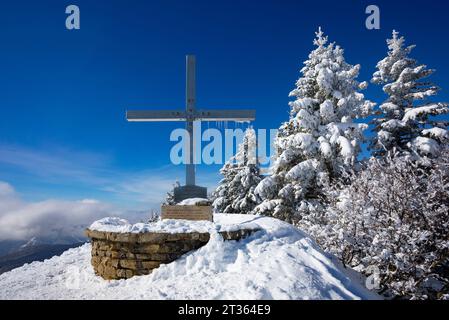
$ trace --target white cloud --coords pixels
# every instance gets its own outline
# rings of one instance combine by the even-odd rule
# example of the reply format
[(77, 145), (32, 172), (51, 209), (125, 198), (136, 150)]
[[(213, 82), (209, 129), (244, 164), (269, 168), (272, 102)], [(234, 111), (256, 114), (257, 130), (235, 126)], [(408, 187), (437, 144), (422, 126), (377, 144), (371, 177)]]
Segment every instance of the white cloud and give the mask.
[[(117, 198), (126, 203), (133, 203), (135, 208), (146, 208), (159, 210), (161, 204), (165, 199), (168, 191), (172, 190), (174, 182), (177, 180), (183, 183), (184, 173), (184, 166), (175, 166), (169, 165), (160, 168), (121, 176), (115, 181), (111, 181), (111, 184), (103, 189), (116, 195)], [(198, 184), (208, 188), (208, 191), (212, 191), (216, 186), (220, 178), (217, 172), (203, 172), (197, 176)]]
[[(21, 202), (19, 198), (16, 194), (14, 188), (9, 184), (5, 182), (0, 181), (0, 218), (1, 220), (2, 212), (8, 211), (16, 209), (20, 207), (21, 206)], [(0, 236), (1, 238), (1, 234), (0, 232)]]
[(28, 203), (21, 200), (12, 187), (12, 186), (4, 182), (0, 182), (0, 240), (27, 240), (33, 237), (43, 240), (55, 242), (72, 241), (83, 238), (84, 229), (94, 221), (105, 216), (117, 215), (119, 212), (107, 204), (92, 200), (71, 201), (49, 200), (32, 203)]
[(156, 209), (165, 199), (167, 192), (171, 190), (175, 182), (183, 173), (181, 167), (165, 166), (160, 168), (127, 174), (121, 174), (120, 176), (116, 176), (103, 190), (109, 192), (119, 199), (127, 203), (133, 203), (137, 206), (140, 207), (144, 206)]
[(151, 209), (158, 209), (161, 201), (165, 198), (165, 194), (173, 182), (170, 178), (164, 178), (156, 172), (148, 172), (143, 176), (134, 177), (122, 183), (111, 187), (111, 192), (122, 194), (123, 198), (130, 198), (140, 203), (140, 211), (135, 210), (137, 205), (131, 210), (124, 210), (94, 199), (84, 199), (77, 201), (49, 200), (34, 202), (27, 202), (22, 199), (10, 184), (0, 181), (0, 241), (7, 240), (28, 240), (34, 237), (43, 241), (56, 243), (71, 242), (84, 239), (84, 230), (94, 221), (109, 216), (119, 216), (124, 217), (131, 221), (141, 221), (149, 218)]
[[(65, 149), (31, 149), (22, 147), (0, 144), (0, 165), (7, 169), (12, 168), (18, 169), (21, 178), (25, 177), (30, 188), (25, 196), (36, 199), (41, 186), (45, 186), (47, 194), (53, 188), (54, 196), (47, 197), (54, 199), (31, 202), (24, 201), (9, 183), (0, 181), (0, 240), (28, 240), (33, 237), (55, 241), (68, 238), (81, 238), (85, 227), (97, 219), (113, 215), (125, 216), (130, 221), (141, 221), (149, 217), (150, 211), (155, 210), (159, 211), (161, 202), (165, 199), (167, 193), (177, 179), (184, 182), (184, 166), (168, 165), (148, 170), (131, 172), (112, 166), (109, 158), (96, 153), (70, 151)], [(83, 194), (80, 201), (72, 201), (56, 200), (69, 182), (73, 186), (82, 186)], [(198, 183), (212, 191), (219, 179), (218, 173), (199, 170)], [(10, 181), (14, 174), (11, 169), (8, 174)], [(103, 198), (107, 203), (90, 198)], [(88, 194), (92, 189), (92, 195)]]
[[(27, 180), (38, 186), (49, 182), (53, 186), (66, 186), (68, 182), (73, 186), (81, 186), (85, 189), (91, 189), (93, 193), (102, 192), (102, 200), (105, 195), (109, 197), (107, 201), (115, 203), (122, 207), (140, 210), (149, 209), (158, 209), (176, 180), (183, 182), (185, 173), (183, 165), (177, 166), (171, 165), (140, 171), (128, 171), (112, 166), (110, 157), (90, 152), (69, 150), (58, 148), (33, 149), (20, 146), (0, 144), (0, 164), (11, 166), (26, 174)], [(211, 191), (216, 185), (220, 179), (217, 172), (206, 172), (198, 169), (198, 183)], [(0, 195), (2, 190), (0, 185)]]
[(36, 176), (45, 181), (57, 182), (66, 181), (74, 181), (78, 183), (97, 185), (108, 182), (107, 177), (113, 175), (113, 170), (108, 167), (109, 158), (101, 154), (82, 151), (77, 151), (60, 148), (56, 148), (34, 149), (16, 145), (0, 144), (0, 164), (14, 167), (30, 175)]
[(13, 190), (12, 186), (5, 182), (0, 181), (0, 197), (4, 197), (8, 196), (12, 194), (14, 194), (14, 188)]

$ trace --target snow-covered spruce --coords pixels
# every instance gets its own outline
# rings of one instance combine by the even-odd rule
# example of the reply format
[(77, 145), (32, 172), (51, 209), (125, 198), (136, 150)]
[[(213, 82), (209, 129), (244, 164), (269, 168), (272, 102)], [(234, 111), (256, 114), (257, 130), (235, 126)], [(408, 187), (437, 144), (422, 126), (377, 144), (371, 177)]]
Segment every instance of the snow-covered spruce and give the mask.
[(176, 181), (173, 185), (171, 190), (168, 192), (167, 193), (165, 201), (164, 200), (163, 205), (176, 205), (176, 204), (174, 196), (174, 192), (175, 188), (180, 187), (180, 185), (179, 181)]
[(384, 85), (382, 90), (388, 95), (388, 99), (380, 106), (380, 117), (373, 120), (377, 134), (374, 138), (370, 146), (375, 156), (381, 156), (392, 150), (394, 154), (410, 156), (416, 159), (425, 156), (436, 156), (440, 149), (441, 145), (449, 141), (449, 134), (447, 128), (447, 123), (436, 121), (433, 116), (444, 114), (449, 112), (448, 104), (444, 103), (427, 102), (428, 98), (437, 94), (439, 88), (426, 79), (434, 72), (425, 65), (420, 64), (409, 56), (415, 45), (405, 47), (405, 37), (399, 37), (399, 32), (393, 31), (392, 39), (387, 39), (388, 49), (388, 56), (377, 64), (377, 70), (373, 76), (372, 83)]
[(232, 182), (236, 175), (237, 169), (236, 171), (237, 164), (233, 163), (233, 159), (231, 159), (226, 162), (220, 170), (220, 173), (223, 177), (219, 183), (218, 187), (216, 189), (212, 194), (214, 212), (220, 212), (229, 213), (232, 209), (231, 194), (229, 190), (229, 186), (231, 182)]
[(372, 274), (377, 268), (381, 278), (381, 288), (386, 295), (416, 299), (433, 299), (449, 297), (449, 277), (447, 272), (449, 264), (449, 150), (446, 146), (440, 157), (431, 160), (430, 166), (424, 168), (417, 163), (405, 157), (372, 158), (365, 169), (352, 177), (352, 184), (334, 192), (335, 197), (326, 213), (327, 228), (315, 228), (311, 234), (324, 249), (336, 255), (346, 264), (361, 272)]
[(356, 80), (360, 69), (359, 65), (352, 66), (346, 62), (343, 55), (343, 49), (334, 43), (329, 43), (320, 28), (314, 41), (316, 49), (311, 52), (301, 71), (302, 75), (296, 83), (296, 88), (289, 95), (297, 99), (290, 103), (290, 120), (281, 126), (275, 142), (277, 157), (272, 169), (272, 175), (263, 180), (256, 188), (256, 194), (262, 202), (256, 208), (254, 212), (273, 216), (288, 222), (299, 224), (305, 230), (318, 223), (323, 212), (323, 188), (331, 183), (347, 168), (352, 167), (360, 150), (360, 145), (363, 139), (363, 131), (367, 128), (367, 124), (355, 123), (354, 120), (369, 115), (375, 104), (365, 99), (359, 91), (367, 87), (367, 82), (360, 83)]
[(252, 128), (247, 128), (242, 142), (239, 146), (236, 156), (227, 162), (219, 172), (224, 176), (213, 195), (214, 200), (213, 205), (215, 212), (232, 213), (238, 213), (245, 214), (249, 213), (255, 208), (257, 199), (254, 193), (255, 188), (261, 181), (260, 169), (256, 154), (257, 144), (256, 131)]
[(95, 275), (91, 263), (91, 245), (87, 244), (67, 251), (61, 255), (42, 262), (34, 262), (0, 275), (0, 299), (164, 299), (249, 299), (380, 299), (364, 287), (364, 282), (354, 271), (344, 268), (335, 257), (324, 254), (312, 240), (299, 230), (288, 224), (272, 218), (233, 214), (229, 215), (218, 214), (214, 216), (214, 221), (222, 226), (227, 226), (256, 223), (263, 230), (244, 240), (224, 242), (217, 233), (213, 233), (208, 244), (196, 251), (187, 254), (178, 260), (154, 270), (151, 275), (136, 277), (126, 280), (106, 281)]

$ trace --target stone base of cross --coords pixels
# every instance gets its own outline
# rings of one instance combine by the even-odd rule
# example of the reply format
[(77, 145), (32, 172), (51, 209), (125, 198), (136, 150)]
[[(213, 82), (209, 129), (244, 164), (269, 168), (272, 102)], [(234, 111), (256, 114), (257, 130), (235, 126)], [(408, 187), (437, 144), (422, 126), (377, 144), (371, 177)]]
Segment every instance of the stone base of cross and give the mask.
[(183, 186), (175, 187), (174, 192), (174, 200), (177, 204), (178, 203), (186, 199), (196, 198), (200, 198), (207, 199), (207, 189), (208, 188), (195, 185), (187, 185)]
[(255, 120), (255, 110), (196, 110), (195, 56), (189, 54), (186, 58), (186, 106), (185, 110), (149, 110), (127, 111), (127, 120), (133, 122), (147, 122), (170, 121), (185, 121), (188, 134), (189, 132), (188, 148), (189, 152), (188, 163), (186, 163), (186, 186), (177, 187), (174, 191), (174, 199), (177, 203), (190, 198), (207, 198), (207, 188), (198, 186), (195, 183), (194, 145), (193, 125), (194, 121), (251, 121)]

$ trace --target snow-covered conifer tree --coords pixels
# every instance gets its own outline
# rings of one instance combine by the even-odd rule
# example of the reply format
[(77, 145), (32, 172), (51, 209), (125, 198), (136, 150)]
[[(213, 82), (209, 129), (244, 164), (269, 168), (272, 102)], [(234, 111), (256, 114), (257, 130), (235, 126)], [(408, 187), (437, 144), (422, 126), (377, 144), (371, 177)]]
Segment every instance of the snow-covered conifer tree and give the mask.
[(167, 193), (166, 198), (163, 204), (166, 205), (175, 205), (176, 203), (174, 197), (174, 189), (180, 186), (180, 185), (179, 181), (176, 181), (173, 185), (172, 190), (171, 190), (168, 192)]
[(232, 213), (239, 213), (243, 214), (250, 213), (256, 205), (257, 200), (254, 191), (261, 180), (259, 165), (256, 154), (257, 144), (256, 132), (253, 128), (249, 128), (245, 131), (245, 135), (242, 142), (239, 146), (237, 154), (224, 165), (220, 172), (224, 177), (214, 194), (214, 200), (213, 205), (215, 212)]
[(280, 127), (275, 143), (278, 156), (272, 168), (272, 175), (264, 179), (255, 190), (261, 202), (253, 212), (271, 215), (295, 224), (301, 220), (301, 226), (307, 230), (317, 224), (322, 211), (323, 201), (323, 187), (335, 180), (345, 168), (352, 167), (357, 158), (366, 124), (354, 123), (355, 119), (368, 116), (375, 104), (367, 100), (359, 91), (367, 87), (367, 82), (360, 83), (356, 80), (360, 69), (359, 65), (350, 65), (345, 61), (342, 48), (333, 43), (329, 43), (320, 28), (314, 41), (315, 49), (310, 54), (301, 71), (302, 75), (296, 83), (296, 88), (289, 94), (297, 100), (290, 102), (290, 119)]
[(427, 102), (428, 98), (437, 94), (439, 88), (426, 80), (435, 70), (428, 69), (426, 65), (420, 64), (409, 56), (415, 45), (405, 46), (405, 37), (399, 37), (399, 32), (393, 31), (392, 39), (387, 39), (388, 49), (388, 56), (377, 64), (377, 70), (373, 76), (372, 83), (384, 85), (382, 90), (388, 95), (388, 99), (380, 106), (380, 116), (374, 120), (376, 134), (370, 146), (375, 156), (381, 156), (392, 150), (396, 154), (416, 157), (437, 155), (442, 145), (449, 140), (449, 134), (447, 130), (447, 123), (434, 121), (432, 116), (448, 113), (449, 109), (447, 104), (443, 103)]
[(224, 177), (219, 183), (217, 188), (212, 195), (213, 203), (212, 205), (215, 213), (223, 213), (232, 211), (232, 203), (230, 190), (229, 187), (236, 174), (236, 169), (237, 165), (234, 163), (234, 159), (229, 159), (220, 170), (220, 174)]

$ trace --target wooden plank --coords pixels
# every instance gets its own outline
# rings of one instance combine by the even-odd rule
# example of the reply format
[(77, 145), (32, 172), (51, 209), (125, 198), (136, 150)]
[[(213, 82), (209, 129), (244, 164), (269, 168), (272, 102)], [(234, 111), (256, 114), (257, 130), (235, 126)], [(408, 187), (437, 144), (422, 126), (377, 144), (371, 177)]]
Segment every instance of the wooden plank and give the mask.
[(182, 206), (174, 206), (162, 206), (161, 215), (161, 219), (180, 219), (196, 221), (206, 220), (207, 221), (213, 221), (212, 206), (196, 206), (192, 205)]

